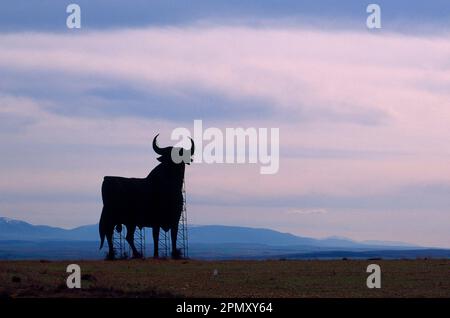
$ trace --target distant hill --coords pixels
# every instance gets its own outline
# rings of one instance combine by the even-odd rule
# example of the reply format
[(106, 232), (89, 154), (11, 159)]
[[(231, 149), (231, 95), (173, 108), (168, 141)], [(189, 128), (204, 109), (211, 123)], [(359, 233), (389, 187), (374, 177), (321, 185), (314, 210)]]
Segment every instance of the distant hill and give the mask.
[(73, 241), (71, 240), (80, 241), (95, 241), (99, 240), (98, 231), (98, 225), (90, 225), (78, 227), (70, 230), (54, 227), (43, 225), (33, 225), (23, 221), (2, 217), (0, 217), (0, 240), (14, 240), (23, 241), (46, 240), (64, 241), (66, 240)]
[(331, 237), (323, 239), (318, 239), (296, 236), (289, 233), (284, 233), (273, 230), (261, 228), (255, 228), (217, 225), (207, 225), (203, 226), (194, 226), (189, 229), (189, 241), (193, 243), (224, 244), (236, 243), (247, 244), (260, 244), (276, 246), (287, 246), (287, 245), (320, 247), (325, 248), (373, 248), (377, 249), (386, 247), (393, 248), (419, 248), (419, 246), (405, 243), (372, 241), (368, 242), (358, 242), (345, 238), (335, 237)]
[[(197, 226), (190, 226), (188, 234), (190, 243), (209, 244), (257, 244), (277, 246), (284, 246), (288, 245), (342, 248), (365, 248), (396, 247), (403, 248), (407, 247), (414, 248), (419, 247), (403, 243), (379, 242), (374, 241), (366, 242), (357, 242), (346, 238), (334, 237), (323, 239), (316, 239), (305, 237), (296, 236), (289, 233), (284, 233), (269, 229), (231, 226), (213, 225)], [(0, 217), (0, 240), (31, 241), (39, 240), (52, 241), (99, 241), (98, 224), (82, 226), (72, 229), (65, 229), (41, 225), (33, 225), (23, 221)]]
[[(324, 239), (317, 239), (297, 236), (289, 233), (283, 233), (269, 229), (214, 225), (189, 226), (188, 236), (190, 257), (202, 259), (258, 259), (279, 258), (294, 259), (337, 258), (348, 257), (357, 258), (376, 257), (399, 258), (434, 257), (450, 258), (450, 250), (428, 249), (399, 242), (380, 242), (376, 241), (358, 242), (343, 237), (331, 237)], [(99, 252), (99, 242), (98, 225), (88, 225), (70, 229), (65, 229), (41, 225), (33, 225), (22, 221), (0, 217), (0, 259), (99, 259), (104, 257), (106, 248)], [(147, 256), (151, 255), (151, 229), (146, 229), (148, 251)]]

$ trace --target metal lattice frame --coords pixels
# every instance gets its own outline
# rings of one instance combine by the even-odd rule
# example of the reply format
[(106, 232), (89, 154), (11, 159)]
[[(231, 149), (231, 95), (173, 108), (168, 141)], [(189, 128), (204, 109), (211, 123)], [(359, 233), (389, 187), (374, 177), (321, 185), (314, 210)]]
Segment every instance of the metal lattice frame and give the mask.
[[(183, 182), (182, 192), (183, 198), (183, 206), (178, 228), (177, 239), (177, 249), (179, 249), (181, 253), (182, 258), (189, 258), (188, 249), (188, 238), (187, 217), (186, 198), (185, 183)], [(159, 236), (159, 253), (161, 257), (169, 258), (171, 255), (171, 242), (170, 231), (166, 232), (161, 229)]]
[(122, 233), (117, 231), (115, 227), (114, 229), (113, 236), (113, 246), (114, 256), (121, 255), (122, 253)]
[(137, 228), (134, 234), (134, 238), (135, 246), (139, 253), (144, 257), (146, 256), (145, 249), (145, 228), (140, 228), (142, 229)]
[(177, 248), (179, 248), (182, 254), (183, 259), (184, 258), (188, 258), (189, 257), (188, 250), (188, 237), (187, 216), (187, 210), (186, 197), (185, 182), (183, 181), (182, 193), (183, 197), (183, 206), (179, 224), (177, 239)]
[[(126, 228), (123, 224), (121, 232), (118, 232), (116, 228), (114, 231), (113, 238), (113, 246), (114, 252), (116, 257), (120, 259), (125, 259), (131, 257), (133, 254), (129, 245), (125, 238), (126, 238)], [(145, 230), (143, 227), (142, 229), (136, 228), (134, 235), (134, 240), (136, 248), (142, 255), (145, 258)]]
[(122, 258), (126, 258), (128, 257), (125, 236), (126, 236), (124, 232), (124, 228), (122, 225), (122, 229), (120, 232), (117, 230), (117, 226), (116, 226), (113, 233), (113, 248), (115, 257), (122, 259)]
[(169, 258), (171, 254), (170, 252), (171, 250), (171, 246), (170, 231), (166, 232), (160, 228), (158, 245), (159, 247), (159, 256), (163, 258)]

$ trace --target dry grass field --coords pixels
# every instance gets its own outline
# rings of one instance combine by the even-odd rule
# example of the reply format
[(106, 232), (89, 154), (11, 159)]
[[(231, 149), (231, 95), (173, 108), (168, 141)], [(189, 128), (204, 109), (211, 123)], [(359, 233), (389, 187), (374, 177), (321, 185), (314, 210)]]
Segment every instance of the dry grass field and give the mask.
[[(22, 298), (27, 297), (347, 297), (450, 297), (450, 260), (386, 260), (368, 261), (346, 260), (324, 261), (253, 261), (135, 260), (123, 261), (68, 261), (64, 262), (32, 261), (0, 261), (0, 297)], [(369, 263), (380, 264), (382, 271), (382, 288), (376, 290), (366, 288), (366, 268)], [(71, 262), (81, 265), (82, 281), (82, 288), (78, 290), (66, 288), (66, 268)]]

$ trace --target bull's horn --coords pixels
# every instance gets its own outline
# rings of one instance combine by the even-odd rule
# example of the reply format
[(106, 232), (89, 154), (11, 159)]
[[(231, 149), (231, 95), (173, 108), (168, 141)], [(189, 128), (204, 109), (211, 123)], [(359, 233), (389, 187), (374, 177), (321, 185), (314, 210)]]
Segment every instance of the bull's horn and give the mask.
[(156, 141), (158, 136), (160, 135), (158, 134), (154, 137), (153, 142), (153, 149), (157, 154), (162, 155), (162, 148), (161, 148), (157, 145), (157, 141)]
[(189, 137), (191, 141), (191, 147), (190, 152), (192, 157), (193, 156), (195, 151), (195, 145), (193, 140), (191, 140), (193, 139)]

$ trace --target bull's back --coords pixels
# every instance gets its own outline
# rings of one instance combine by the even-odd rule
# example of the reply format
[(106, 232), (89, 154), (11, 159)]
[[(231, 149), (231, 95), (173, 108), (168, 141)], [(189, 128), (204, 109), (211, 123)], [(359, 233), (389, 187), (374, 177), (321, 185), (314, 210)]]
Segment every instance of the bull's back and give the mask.
[(181, 214), (183, 201), (181, 187), (176, 186), (167, 180), (160, 180), (153, 178), (142, 179), (106, 176), (102, 185), (102, 196), (105, 209), (104, 212), (115, 217), (115, 221), (124, 223), (127, 220), (132, 220), (139, 225), (146, 226), (150, 226), (159, 225), (166, 230), (171, 226), (178, 223)]
[(149, 191), (149, 187), (145, 181), (145, 179), (131, 178), (118, 177), (112, 176), (105, 176), (102, 185), (102, 196), (103, 202), (105, 206), (113, 206), (128, 205), (133, 202), (136, 203), (142, 200)]

